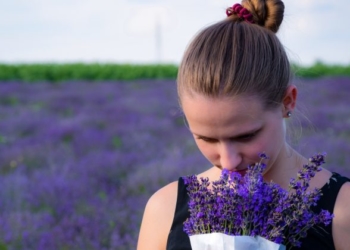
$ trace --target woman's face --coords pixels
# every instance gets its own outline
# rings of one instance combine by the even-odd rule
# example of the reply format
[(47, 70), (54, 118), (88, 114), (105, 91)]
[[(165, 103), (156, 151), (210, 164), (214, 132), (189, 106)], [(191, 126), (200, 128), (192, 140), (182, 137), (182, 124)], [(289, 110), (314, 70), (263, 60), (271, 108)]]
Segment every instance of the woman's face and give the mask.
[(241, 95), (232, 97), (211, 98), (198, 94), (184, 95), (181, 98), (181, 104), (189, 126), (200, 151), (211, 163), (221, 169), (227, 169), (230, 171), (237, 171), (244, 174), (247, 166), (260, 160), (259, 153), (266, 153), (269, 157), (267, 171), (280, 161), (282, 155), (286, 152), (285, 131), (285, 124), (283, 120), (283, 115), (282, 108), (277, 108), (274, 110), (264, 110), (261, 100), (256, 97), (249, 97)]

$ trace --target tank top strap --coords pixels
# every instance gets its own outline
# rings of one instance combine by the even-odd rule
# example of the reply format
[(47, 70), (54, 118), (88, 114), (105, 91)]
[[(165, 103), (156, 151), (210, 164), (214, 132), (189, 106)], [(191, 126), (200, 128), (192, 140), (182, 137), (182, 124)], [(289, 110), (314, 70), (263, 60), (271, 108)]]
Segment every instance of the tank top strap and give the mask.
[(187, 193), (187, 188), (182, 177), (181, 176), (178, 180), (178, 190), (176, 207), (175, 211), (174, 222), (178, 221), (182, 221), (183, 223), (183, 218), (188, 218), (190, 214), (189, 213), (188, 207), (189, 197)]
[(183, 230), (183, 223), (190, 215), (188, 208), (189, 197), (187, 193), (187, 188), (182, 177), (178, 178), (178, 188), (176, 205), (174, 217), (168, 237), (166, 250), (191, 250), (190, 240), (187, 234)]
[(333, 213), (336, 200), (338, 194), (343, 184), (347, 182), (350, 182), (350, 179), (339, 174), (335, 172), (332, 172), (332, 175), (328, 181), (321, 189), (322, 195), (318, 203), (318, 207), (322, 207), (322, 209), (326, 209), (327, 210), (331, 213)]

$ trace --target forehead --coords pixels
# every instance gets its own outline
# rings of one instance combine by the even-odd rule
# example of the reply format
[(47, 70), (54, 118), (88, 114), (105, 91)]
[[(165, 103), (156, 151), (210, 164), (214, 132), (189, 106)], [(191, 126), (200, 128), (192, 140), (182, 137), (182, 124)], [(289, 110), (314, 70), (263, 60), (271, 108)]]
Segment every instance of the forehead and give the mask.
[(181, 102), (183, 110), (192, 132), (203, 133), (213, 133), (217, 131), (235, 130), (233, 132), (243, 132), (244, 130), (251, 129), (261, 124), (264, 120), (264, 112), (261, 100), (257, 97), (253, 96), (249, 96), (239, 95), (231, 97), (209, 97), (198, 94), (194, 94), (192, 95), (186, 95), (181, 97)]

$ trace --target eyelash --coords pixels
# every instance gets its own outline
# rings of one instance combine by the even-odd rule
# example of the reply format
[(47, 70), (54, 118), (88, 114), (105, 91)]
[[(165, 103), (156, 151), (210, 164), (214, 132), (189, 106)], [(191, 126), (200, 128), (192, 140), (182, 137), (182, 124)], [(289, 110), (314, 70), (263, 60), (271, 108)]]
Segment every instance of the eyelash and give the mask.
[(238, 138), (238, 140), (243, 141), (248, 141), (253, 139), (257, 134), (257, 132), (253, 132), (255, 133), (245, 135)]
[(213, 139), (202, 137), (197, 137), (198, 140), (202, 140), (206, 142), (212, 143), (216, 141)]
[[(236, 139), (236, 140), (241, 141), (249, 141), (253, 139), (257, 135), (259, 131), (257, 131), (255, 132), (250, 134), (244, 135)], [(203, 137), (197, 137), (197, 139), (202, 140), (209, 143), (213, 143), (217, 140)]]

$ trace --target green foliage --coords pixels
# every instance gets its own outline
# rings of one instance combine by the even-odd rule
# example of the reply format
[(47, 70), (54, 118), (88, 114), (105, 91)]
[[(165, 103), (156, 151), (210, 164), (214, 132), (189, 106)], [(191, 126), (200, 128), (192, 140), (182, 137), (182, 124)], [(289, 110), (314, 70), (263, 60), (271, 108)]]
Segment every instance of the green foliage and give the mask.
[[(71, 64), (0, 64), (0, 81), (45, 82), (51, 82), (56, 83), (58, 82), (79, 80), (97, 82), (98, 81), (127, 81), (143, 79), (176, 79), (178, 68), (176, 65), (164, 64), (135, 65), (129, 64), (104, 64), (94, 63), (90, 64), (78, 63)], [(302, 77), (313, 78), (328, 76), (350, 76), (350, 65), (327, 65), (321, 62), (317, 62), (313, 65), (308, 67), (301, 66), (296, 64), (292, 64), (292, 68), (296, 76)]]
[(292, 63), (292, 68), (296, 76), (307, 78), (317, 78), (325, 76), (350, 76), (350, 65), (328, 65), (320, 61), (319, 61), (314, 64), (314, 65), (307, 67), (303, 67), (299, 65), (293, 64)]
[(116, 136), (114, 136), (112, 140), (113, 145), (115, 149), (120, 149), (122, 146), (122, 141), (120, 137)]
[(6, 245), (0, 242), (0, 250), (7, 250), (8, 249)]
[(176, 78), (177, 72), (177, 66), (173, 65), (142, 65), (120, 64), (100, 64), (96, 63), (92, 64), (74, 63), (76, 64), (20, 64), (16, 65), (0, 64), (0, 81), (12, 81), (35, 82), (41, 81), (56, 82), (80, 80), (91, 81), (96, 81), (123, 80), (127, 81), (141, 79), (172, 79)]

